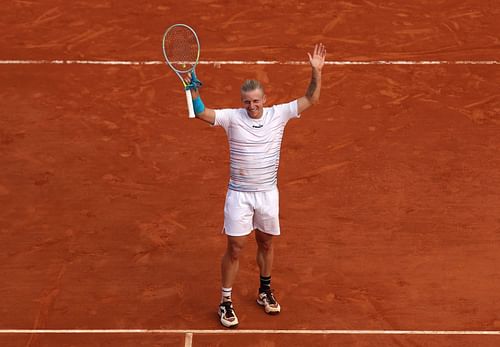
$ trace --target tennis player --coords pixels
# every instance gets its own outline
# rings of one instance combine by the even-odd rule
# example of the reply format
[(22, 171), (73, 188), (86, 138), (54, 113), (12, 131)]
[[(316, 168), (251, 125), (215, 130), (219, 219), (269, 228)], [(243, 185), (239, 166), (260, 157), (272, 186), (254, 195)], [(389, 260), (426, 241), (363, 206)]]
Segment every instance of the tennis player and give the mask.
[(188, 75), (185, 81), (193, 87), (192, 94), (196, 117), (212, 125), (224, 128), (228, 137), (230, 152), (230, 179), (224, 207), (224, 230), (227, 237), (227, 248), (222, 258), (221, 270), (222, 274), (222, 296), (218, 311), (221, 324), (226, 327), (234, 329), (239, 323), (231, 298), (233, 284), (239, 268), (239, 258), (249, 235), (254, 232), (257, 245), (257, 261), (260, 271), (260, 283), (257, 300), (267, 314), (278, 314), (281, 308), (271, 287), (271, 274), (274, 256), (273, 239), (280, 234), (279, 215), (279, 195), (277, 185), (277, 177), (282, 139), (285, 126), (290, 119), (298, 118), (300, 114), (319, 100), (321, 84), (321, 73), (325, 62), (326, 50), (323, 44), (316, 44), (312, 55), (308, 53), (310, 64), (312, 68), (312, 77), (305, 95), (288, 103), (265, 107), (266, 99), (263, 86), (257, 80), (246, 80), (240, 88), (242, 108), (228, 109), (211, 109), (204, 106), (198, 90), (199, 82), (195, 76)]

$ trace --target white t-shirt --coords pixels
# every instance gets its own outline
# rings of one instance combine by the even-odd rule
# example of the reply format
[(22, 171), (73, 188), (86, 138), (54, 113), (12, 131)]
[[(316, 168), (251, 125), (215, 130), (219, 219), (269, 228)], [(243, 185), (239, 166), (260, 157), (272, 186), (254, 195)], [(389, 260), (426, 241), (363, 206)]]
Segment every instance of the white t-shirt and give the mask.
[(264, 108), (262, 117), (258, 119), (251, 119), (244, 108), (234, 109), (223, 109), (215, 110), (215, 119), (214, 126), (220, 126), (224, 128), (228, 137), (230, 154), (230, 174), (229, 189), (248, 192), (265, 191), (273, 190), (277, 184), (277, 175), (279, 164), (281, 145), (285, 126), (290, 119), (299, 117), (297, 99), (289, 103)]

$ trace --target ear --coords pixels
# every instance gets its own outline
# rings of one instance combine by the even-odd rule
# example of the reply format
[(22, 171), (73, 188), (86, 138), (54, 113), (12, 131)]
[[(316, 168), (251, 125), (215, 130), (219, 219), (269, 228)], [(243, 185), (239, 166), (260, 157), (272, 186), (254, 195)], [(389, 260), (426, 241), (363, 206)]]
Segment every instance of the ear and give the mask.
[(241, 91), (240, 92), (240, 98), (242, 102), (244, 101), (247, 96), (245, 92)]
[(265, 104), (267, 100), (266, 97), (266, 96), (264, 93), (262, 100), (263, 104)]

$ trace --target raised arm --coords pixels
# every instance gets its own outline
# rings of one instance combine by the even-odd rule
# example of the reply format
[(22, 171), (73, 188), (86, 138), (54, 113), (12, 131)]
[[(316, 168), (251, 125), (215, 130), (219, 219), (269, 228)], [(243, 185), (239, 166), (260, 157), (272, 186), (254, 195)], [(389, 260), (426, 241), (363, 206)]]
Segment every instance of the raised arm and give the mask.
[[(196, 118), (197, 118), (213, 125), (215, 121), (215, 111), (212, 109), (203, 106), (201, 112), (199, 106), (198, 107), (196, 105), (197, 101), (200, 106), (201, 99), (197, 100), (200, 96), (199, 89), (191, 89), (192, 99), (193, 99), (193, 103), (195, 106), (195, 112)], [(191, 74), (187, 74), (189, 75), (185, 78), (186, 83), (189, 84), (191, 83), (191, 78), (192, 78)]]
[(315, 45), (313, 54), (308, 53), (310, 63), (312, 70), (312, 75), (310, 83), (304, 96), (300, 97), (298, 100), (298, 113), (301, 113), (311, 106), (319, 101), (321, 85), (321, 77), (322, 69), (324, 65), (326, 54), (326, 47), (321, 43)]

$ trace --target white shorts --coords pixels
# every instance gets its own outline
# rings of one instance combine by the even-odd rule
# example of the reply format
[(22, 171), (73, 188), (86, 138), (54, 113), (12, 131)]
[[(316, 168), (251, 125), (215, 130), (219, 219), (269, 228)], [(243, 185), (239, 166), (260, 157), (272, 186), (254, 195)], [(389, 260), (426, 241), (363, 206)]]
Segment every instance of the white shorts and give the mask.
[(274, 190), (261, 192), (242, 192), (229, 189), (226, 196), (224, 211), (224, 229), (226, 234), (232, 236), (244, 236), (250, 234), (255, 228), (268, 234), (275, 235), (280, 235), (279, 216), (279, 194), (277, 186)]

